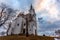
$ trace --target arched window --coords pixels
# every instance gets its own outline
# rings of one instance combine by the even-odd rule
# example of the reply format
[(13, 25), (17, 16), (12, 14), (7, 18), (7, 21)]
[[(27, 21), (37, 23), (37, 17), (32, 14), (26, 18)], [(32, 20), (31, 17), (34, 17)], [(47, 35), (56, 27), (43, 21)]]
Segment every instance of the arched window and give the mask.
[(19, 26), (19, 23), (16, 25)]
[(26, 25), (24, 22), (24, 27)]

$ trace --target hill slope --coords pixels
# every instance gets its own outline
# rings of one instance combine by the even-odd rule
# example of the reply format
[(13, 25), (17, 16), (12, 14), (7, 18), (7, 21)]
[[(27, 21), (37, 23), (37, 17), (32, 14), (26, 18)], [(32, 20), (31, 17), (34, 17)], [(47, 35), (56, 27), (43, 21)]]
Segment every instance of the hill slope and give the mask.
[(4, 37), (0, 37), (0, 40), (54, 40), (54, 38), (52, 37), (40, 36), (28, 36), (30, 37), (22, 36), (8, 36)]

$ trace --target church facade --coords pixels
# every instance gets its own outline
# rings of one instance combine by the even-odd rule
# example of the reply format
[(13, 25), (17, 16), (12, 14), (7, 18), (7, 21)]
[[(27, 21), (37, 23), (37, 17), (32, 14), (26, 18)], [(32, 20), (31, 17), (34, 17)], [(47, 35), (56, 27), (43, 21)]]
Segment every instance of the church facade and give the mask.
[(31, 34), (36, 35), (37, 35), (37, 27), (36, 16), (34, 8), (33, 9), (32, 4), (29, 10), (29, 14), (28, 12), (26, 15), (22, 12), (17, 15), (15, 19), (11, 22), (10, 26), (7, 31), (7, 35), (16, 34), (26, 34), (27, 31), (29, 35), (33, 35)]

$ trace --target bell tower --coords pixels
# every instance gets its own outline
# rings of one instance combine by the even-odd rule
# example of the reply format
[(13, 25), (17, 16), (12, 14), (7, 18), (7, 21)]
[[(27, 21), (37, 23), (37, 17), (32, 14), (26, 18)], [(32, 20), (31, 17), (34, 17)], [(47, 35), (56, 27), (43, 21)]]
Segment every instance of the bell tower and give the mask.
[(29, 23), (31, 23), (30, 26), (31, 26), (30, 30), (33, 30), (33, 34), (36, 35), (37, 35), (37, 27), (36, 16), (35, 10), (32, 5), (32, 3), (29, 10), (29, 14), (31, 14), (32, 21)]
[(29, 12), (32, 16), (33, 15), (35, 14), (35, 11), (32, 5), (33, 4), (31, 4)]

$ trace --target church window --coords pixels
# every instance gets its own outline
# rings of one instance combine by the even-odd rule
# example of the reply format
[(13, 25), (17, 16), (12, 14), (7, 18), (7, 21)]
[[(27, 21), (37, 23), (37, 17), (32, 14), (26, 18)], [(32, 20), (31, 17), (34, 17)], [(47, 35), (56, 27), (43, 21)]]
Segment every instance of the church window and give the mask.
[(31, 28), (30, 31), (32, 31)]
[(19, 23), (16, 25), (19, 26)]
[(31, 32), (31, 29), (30, 30)]
[(36, 31), (35, 29), (35, 33), (36, 35)]
[(37, 14), (32, 15), (35, 17), (36, 15)]
[(26, 25), (24, 22), (24, 27)]

